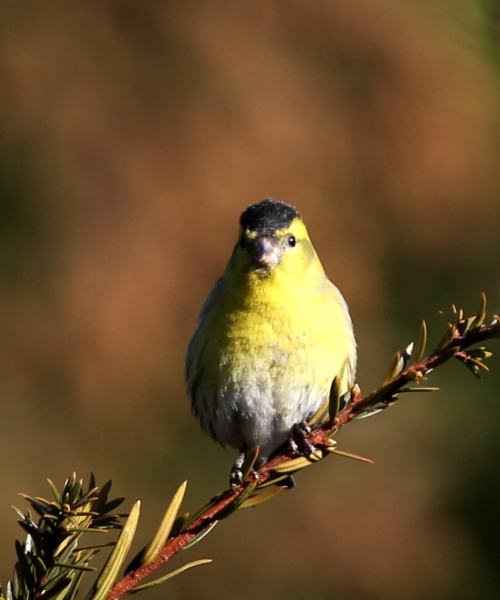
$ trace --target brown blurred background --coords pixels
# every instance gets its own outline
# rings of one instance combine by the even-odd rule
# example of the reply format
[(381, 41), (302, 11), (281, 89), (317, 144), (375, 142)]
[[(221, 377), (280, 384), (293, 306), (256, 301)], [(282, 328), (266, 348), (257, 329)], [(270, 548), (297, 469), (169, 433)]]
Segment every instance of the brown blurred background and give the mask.
[[(22, 536), (9, 505), (24, 505), (17, 492), (47, 495), (46, 476), (60, 484), (74, 470), (86, 478), (94, 470), (100, 483), (113, 477), (115, 494), (144, 501), (138, 546), (150, 538), (174, 490), (187, 477), (190, 482), (185, 509), (193, 509), (225, 486), (233, 456), (205, 438), (191, 414), (183, 383), (183, 358), (197, 311), (232, 250), (239, 214), (248, 205), (269, 196), (295, 204), (304, 216), (324, 265), (350, 303), (359, 343), (359, 382), (366, 392), (377, 384), (394, 352), (417, 337), (421, 318), (429, 320), (432, 342), (445, 328), (437, 312), (455, 303), (472, 313), (485, 290), (492, 311), (499, 311), (500, 123), (496, 5), (478, 0), (427, 3), (410, 0), (333, 0), (269, 2), (112, 0), (55, 2), (3, 1), (0, 7), (0, 218), (1, 425), (0, 520), (3, 533), (0, 575), (9, 579), (14, 559), (13, 539)], [(338, 458), (302, 473), (296, 489), (257, 509), (239, 512), (181, 558), (213, 557), (214, 561), (147, 593), (149, 598), (202, 599), (372, 600), (498, 598), (500, 594), (500, 363), (497, 355), (489, 362), (494, 371), (479, 383), (457, 362), (438, 370), (428, 383), (443, 388), (437, 395), (413, 395), (379, 417), (351, 424), (338, 438), (343, 449), (374, 458), (374, 467)]]

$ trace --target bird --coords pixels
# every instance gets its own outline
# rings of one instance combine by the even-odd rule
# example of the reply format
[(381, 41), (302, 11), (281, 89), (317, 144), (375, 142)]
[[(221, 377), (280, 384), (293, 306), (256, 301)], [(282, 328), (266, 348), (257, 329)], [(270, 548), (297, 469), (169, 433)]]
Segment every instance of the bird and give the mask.
[(347, 304), (338, 288), (330, 281), (312, 244), (303, 219), (295, 207), (275, 199), (268, 198), (246, 208), (240, 216), (238, 238), (226, 268), (209, 293), (198, 316), (198, 324), (188, 346), (186, 361), (186, 378), (193, 411), (205, 432), (219, 444), (237, 449), (240, 453), (231, 471), (230, 481), (233, 487), (242, 483), (241, 467), (246, 455), (258, 447), (260, 464), (285, 442), (292, 439), (295, 425), (307, 423), (327, 401), (333, 380), (337, 375), (340, 394), (347, 393), (354, 384), (357, 359), (357, 349), (352, 322)]

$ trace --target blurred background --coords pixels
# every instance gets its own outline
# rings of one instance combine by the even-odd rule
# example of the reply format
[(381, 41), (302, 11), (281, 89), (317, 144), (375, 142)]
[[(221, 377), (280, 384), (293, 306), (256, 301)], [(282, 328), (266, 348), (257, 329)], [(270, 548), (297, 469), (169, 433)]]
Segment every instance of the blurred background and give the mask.
[[(267, 2), (118, 0), (33, 2), (5, 0), (0, 6), (0, 407), (2, 429), (0, 508), (0, 576), (9, 579), (15, 559), (13, 540), (23, 536), (10, 505), (26, 506), (17, 492), (48, 496), (47, 476), (60, 485), (75, 470), (87, 480), (93, 470), (100, 484), (112, 477), (115, 494), (144, 501), (137, 547), (149, 541), (176, 487), (189, 478), (185, 510), (192, 510), (225, 487), (234, 455), (205, 438), (191, 414), (183, 379), (183, 359), (201, 302), (224, 267), (235, 241), (238, 217), (246, 206), (269, 196), (294, 204), (301, 210), (326, 269), (350, 304), (359, 343), (359, 382), (366, 393), (378, 384), (394, 352), (418, 337), (421, 319), (428, 320), (432, 344), (446, 330), (438, 311), (456, 304), (472, 315), (486, 291), (492, 312), (500, 311), (500, 115), (497, 1), (460, 0), (425, 3), (414, 0), (334, 0)], [(373, 458), (373, 466), (336, 457), (299, 475), (297, 488), (254, 510), (240, 511), (181, 559), (212, 557), (214, 561), (147, 593), (149, 598), (338, 600), (499, 598), (500, 592), (500, 353), (488, 362), (494, 371), (478, 383), (459, 363), (443, 366), (428, 381), (442, 388), (437, 394), (408, 396), (381, 416), (350, 424), (338, 437), (342, 449)]]

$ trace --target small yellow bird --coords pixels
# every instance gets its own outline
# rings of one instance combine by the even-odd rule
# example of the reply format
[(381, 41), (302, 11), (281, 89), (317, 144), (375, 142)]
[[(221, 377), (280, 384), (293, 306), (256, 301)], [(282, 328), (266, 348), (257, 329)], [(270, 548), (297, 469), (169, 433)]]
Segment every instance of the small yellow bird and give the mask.
[(266, 457), (289, 437), (294, 424), (307, 422), (326, 401), (335, 375), (341, 376), (341, 394), (353, 386), (356, 363), (356, 344), (347, 305), (339, 290), (329, 280), (313, 247), (301, 216), (294, 207), (274, 199), (266, 199), (247, 208), (241, 215), (238, 240), (224, 273), (210, 292), (200, 312), (198, 326), (190, 342), (186, 362), (187, 381), (193, 410), (205, 432), (222, 445), (237, 448), (241, 453), (232, 470), (232, 484), (241, 482), (241, 467), (245, 453), (259, 446), (261, 457)]

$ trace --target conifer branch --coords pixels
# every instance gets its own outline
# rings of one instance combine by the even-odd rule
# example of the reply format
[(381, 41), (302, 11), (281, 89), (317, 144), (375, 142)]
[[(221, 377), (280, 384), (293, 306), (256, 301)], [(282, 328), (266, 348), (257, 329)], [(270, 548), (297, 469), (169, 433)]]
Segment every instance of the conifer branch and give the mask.
[(453, 307), (453, 318), (437, 347), (424, 357), (428, 331), (424, 321), (417, 349), (411, 343), (404, 351), (396, 353), (378, 389), (364, 397), (356, 384), (348, 394), (341, 395), (338, 376), (333, 382), (329, 399), (311, 421), (312, 430), (303, 437), (305, 453), (299, 455), (289, 443), (285, 444), (265, 463), (257, 469), (258, 449), (248, 453), (243, 468), (243, 485), (217, 495), (196, 511), (178, 516), (186, 489), (186, 481), (177, 490), (153, 539), (129, 564), (120, 578), (139, 518), (140, 502), (136, 503), (124, 524), (119, 521), (126, 516), (113, 513), (123, 499), (107, 500), (111, 482), (98, 489), (92, 476), (87, 492), (83, 488), (83, 482), (74, 475), (67, 480), (61, 493), (49, 482), (55, 500), (25, 497), (39, 517), (37, 523), (29, 511), (23, 513), (16, 509), (20, 517), (20, 524), (28, 534), (25, 544), (16, 543), (18, 558), (13, 579), (0, 594), (0, 600), (76, 600), (82, 577), (93, 568), (88, 565), (94, 555), (110, 544), (82, 545), (82, 539), (87, 533), (121, 528), (121, 533), (107, 561), (87, 595), (86, 600), (120, 600), (126, 596), (154, 586), (188, 569), (211, 561), (207, 559), (191, 562), (168, 574), (148, 583), (140, 583), (178, 552), (197, 543), (214, 528), (217, 523), (239, 509), (257, 505), (272, 498), (288, 486), (290, 475), (333, 454), (369, 462), (369, 460), (338, 449), (336, 440), (331, 439), (340, 429), (355, 419), (377, 414), (396, 402), (399, 395), (417, 391), (428, 392), (438, 389), (420, 386), (430, 372), (453, 358), (460, 361), (477, 377), (488, 370), (483, 361), (492, 355), (481, 343), (500, 336), (500, 319), (496, 315), (490, 324), (485, 325), (486, 301), (483, 294), (480, 310), (473, 317), (465, 318), (463, 312)]
[[(238, 509), (256, 505), (273, 497), (287, 486), (279, 484), (292, 474), (335, 453), (363, 460), (368, 460), (336, 450), (337, 443), (332, 438), (341, 428), (356, 418), (373, 415), (385, 409), (398, 400), (398, 394), (416, 390), (431, 391), (438, 388), (407, 388), (409, 384), (418, 384), (426, 379), (426, 375), (452, 358), (460, 360), (477, 376), (486, 368), (482, 360), (492, 355), (484, 348), (469, 348), (490, 339), (500, 338), (500, 319), (496, 315), (490, 324), (484, 325), (486, 314), (486, 300), (483, 294), (480, 310), (473, 317), (464, 318), (463, 311), (453, 308), (454, 320), (448, 324), (447, 331), (437, 346), (428, 356), (424, 357), (427, 335), (427, 329), (424, 321), (419, 345), (412, 361), (413, 343), (402, 352), (397, 353), (380, 387), (364, 398), (356, 384), (351, 391), (348, 405), (336, 414), (341, 399), (331, 398), (337, 393), (335, 380), (328, 402), (319, 412), (325, 412), (333, 406), (335, 413), (311, 432), (306, 438), (317, 450), (308, 456), (297, 456), (288, 443), (271, 459), (255, 471), (253, 469), (258, 453), (254, 453), (246, 466), (247, 475), (241, 488), (235, 490), (229, 489), (212, 499), (198, 512), (180, 518), (165, 546), (152, 563), (138, 566), (125, 575), (112, 589), (107, 600), (120, 600), (143, 579), (180, 550), (200, 539), (205, 532)], [(269, 488), (272, 483), (277, 486)]]

